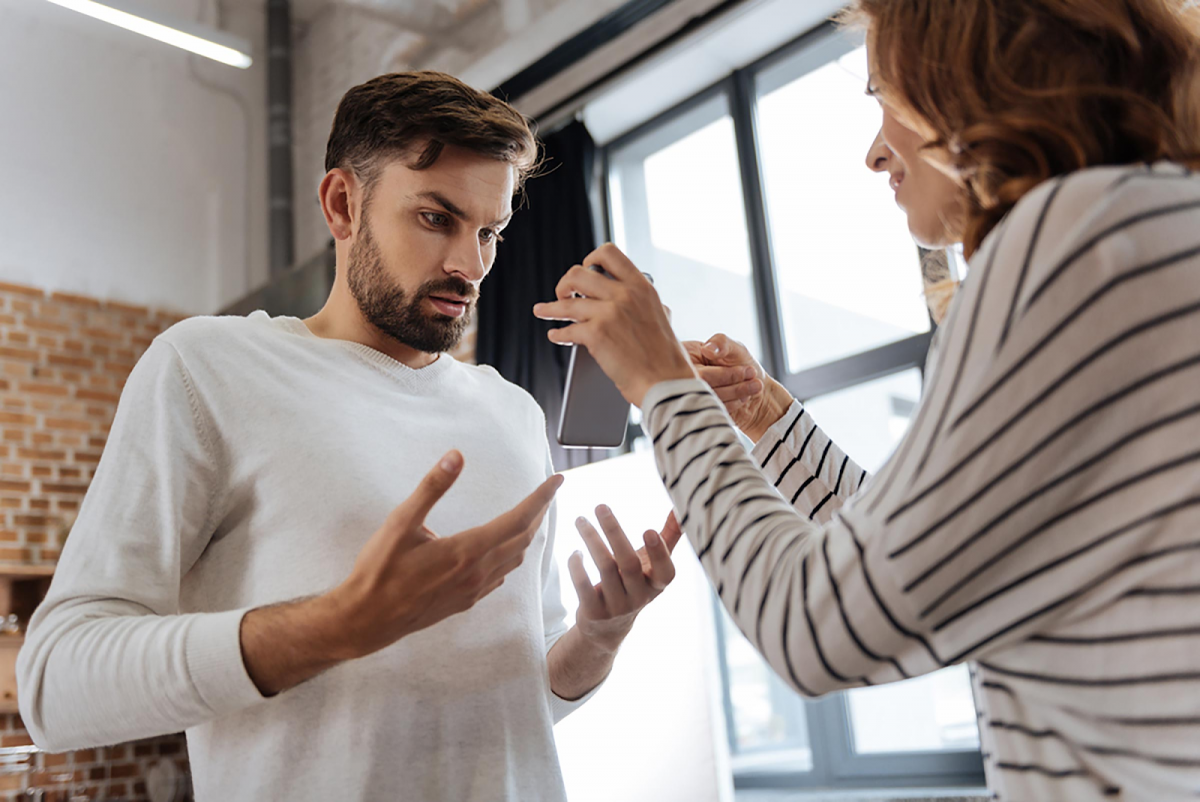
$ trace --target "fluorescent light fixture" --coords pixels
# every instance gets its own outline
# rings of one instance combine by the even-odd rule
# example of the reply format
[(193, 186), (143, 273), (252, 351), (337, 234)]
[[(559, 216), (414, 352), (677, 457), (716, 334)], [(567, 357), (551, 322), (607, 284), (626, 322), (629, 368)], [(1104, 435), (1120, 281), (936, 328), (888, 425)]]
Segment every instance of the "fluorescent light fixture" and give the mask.
[(249, 43), (242, 39), (210, 27), (179, 19), (169, 19), (162, 13), (145, 13), (124, 0), (120, 0), (120, 7), (113, 3), (102, 4), (93, 0), (48, 0), (58, 5), (213, 60), (242, 69), (250, 67), (252, 62)]

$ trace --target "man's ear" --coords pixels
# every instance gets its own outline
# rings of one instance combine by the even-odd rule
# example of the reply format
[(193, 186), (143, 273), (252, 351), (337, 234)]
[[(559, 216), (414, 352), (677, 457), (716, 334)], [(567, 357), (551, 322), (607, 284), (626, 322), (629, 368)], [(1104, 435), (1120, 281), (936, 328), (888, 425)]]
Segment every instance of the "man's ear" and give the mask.
[(329, 230), (334, 239), (339, 241), (349, 239), (354, 231), (354, 224), (361, 212), (360, 184), (352, 173), (340, 168), (334, 168), (327, 173), (319, 186), (319, 199)]

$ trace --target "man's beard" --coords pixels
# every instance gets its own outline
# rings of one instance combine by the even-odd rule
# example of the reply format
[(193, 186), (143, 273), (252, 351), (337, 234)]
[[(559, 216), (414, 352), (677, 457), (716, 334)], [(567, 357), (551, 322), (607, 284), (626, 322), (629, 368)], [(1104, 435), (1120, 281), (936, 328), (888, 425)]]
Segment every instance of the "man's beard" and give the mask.
[[(360, 237), (351, 249), (347, 274), (349, 288), (366, 320), (387, 336), (402, 344), (424, 353), (440, 353), (454, 349), (460, 343), (475, 307), (476, 291), (467, 281), (453, 276), (427, 282), (417, 289), (411, 298), (387, 273), (377, 244), (374, 240), (369, 226), (364, 222)], [(470, 299), (464, 314), (457, 319), (437, 312), (431, 315), (423, 310), (424, 301), (432, 295), (446, 295)]]

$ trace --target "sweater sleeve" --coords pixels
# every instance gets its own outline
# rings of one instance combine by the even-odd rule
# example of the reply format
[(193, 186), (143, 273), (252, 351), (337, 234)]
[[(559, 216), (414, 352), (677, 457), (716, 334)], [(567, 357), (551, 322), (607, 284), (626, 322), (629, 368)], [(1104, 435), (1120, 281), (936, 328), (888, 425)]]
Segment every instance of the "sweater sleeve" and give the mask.
[(64, 751), (176, 732), (256, 703), (262, 698), (244, 668), (240, 644), (241, 610), (201, 614), (179, 614), (180, 581), (207, 545), (214, 525), (214, 501), (221, 486), (220, 462), (183, 362), (174, 347), (161, 338), (153, 343), (129, 377), (101, 460), (65, 546), (47, 598), (33, 615), (17, 667), (21, 715), (36, 744), (49, 751)]
[(817, 425), (811, 416), (798, 401), (793, 401), (789, 410), (768, 431), (752, 450), (751, 458), (777, 490), (789, 501), (799, 514), (819, 523), (827, 523), (841, 506), (864, 486), (869, 477), (867, 471), (852, 460)]
[[(824, 523), (792, 506), (771, 477), (743, 450), (719, 401), (701, 381), (688, 380), (660, 383), (642, 401), (661, 475), (702, 565), (737, 625), (779, 675), (805, 696), (898, 680), (964, 661), (1003, 662), (1005, 649), (1107, 603), (1197, 543), (1200, 437), (1193, 390), (1200, 375), (1200, 274), (1195, 237), (1175, 228), (1151, 237), (1109, 222), (1137, 216), (1136, 199), (1113, 198), (1101, 215), (1087, 186), (1058, 196), (1053, 182), (1027, 197), (990, 236), (943, 330), (937, 362), (914, 423), (890, 461), (866, 487)], [(836, 495), (839, 466), (824, 438), (806, 472)], [(800, 461), (821, 435), (793, 413), (794, 428), (781, 445), (812, 436), (807, 449), (798, 446)], [(1039, 247), (1039, 231), (1069, 232)]]

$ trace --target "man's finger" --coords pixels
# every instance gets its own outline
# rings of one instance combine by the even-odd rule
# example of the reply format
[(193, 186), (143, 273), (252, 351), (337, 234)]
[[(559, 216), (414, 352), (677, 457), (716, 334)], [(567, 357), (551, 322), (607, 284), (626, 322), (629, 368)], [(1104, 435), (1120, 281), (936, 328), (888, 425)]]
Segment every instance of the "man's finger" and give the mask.
[(452, 450), (443, 456), (436, 466), (423, 478), (411, 495), (395, 508), (389, 518), (389, 522), (407, 529), (420, 527), (433, 507), (452, 486), (460, 474), (463, 466), (463, 456), (456, 450)]
[(523, 564), (525, 554), (521, 553), (517, 557), (507, 560), (500, 565), (489, 572), (486, 582), (488, 586), (497, 585), (503, 582), (504, 578)]
[(671, 554), (664, 539), (656, 532), (649, 530), (644, 535), (645, 548), (651, 565), (648, 581), (655, 592), (661, 592), (675, 578), (675, 568), (671, 559)]
[(660, 536), (667, 547), (668, 553), (672, 552), (683, 535), (674, 511), (672, 511), (669, 515), (660, 533)]
[(601, 576), (601, 585), (604, 589), (607, 599), (614, 602), (618, 600), (626, 594), (625, 588), (618, 565), (599, 534), (586, 518), (580, 517), (576, 522), (577, 528)]
[(601, 505), (596, 511), (601, 527), (611, 546), (613, 556), (620, 570), (624, 586), (630, 592), (645, 584), (641, 561), (613, 513), (607, 506)]
[(534, 491), (515, 507), (484, 525), (464, 532), (457, 536), (465, 539), (471, 548), (477, 549), (477, 553), (482, 554), (497, 548), (509, 541), (519, 541), (530, 532), (535, 531), (540, 525), (563, 479), (562, 474), (556, 474), (547, 479)]
[(578, 598), (580, 610), (587, 616), (591, 618), (599, 618), (604, 613), (601, 599), (586, 572), (583, 562), (582, 554), (576, 550), (568, 559), (568, 570)]

